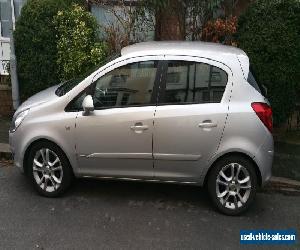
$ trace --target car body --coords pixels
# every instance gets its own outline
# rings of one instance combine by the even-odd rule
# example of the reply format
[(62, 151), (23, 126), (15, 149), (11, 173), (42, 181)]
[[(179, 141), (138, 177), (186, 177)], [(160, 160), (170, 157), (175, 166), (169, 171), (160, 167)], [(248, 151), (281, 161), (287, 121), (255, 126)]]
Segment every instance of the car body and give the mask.
[[(269, 129), (255, 110), (252, 104), (262, 104), (268, 107), (269, 103), (256, 82), (250, 84), (249, 57), (241, 50), (234, 47), (202, 42), (145, 42), (123, 48), (120, 56), (100, 68), (73, 86), (58, 85), (45, 90), (28, 99), (16, 111), (9, 137), (15, 165), (26, 173), (28, 167), (26, 162), (33, 145), (41, 141), (47, 141), (54, 144), (65, 153), (73, 174), (77, 177), (93, 177), (193, 184), (202, 186), (206, 183), (208, 174), (217, 161), (232, 154), (243, 157), (253, 164), (258, 184), (262, 185), (270, 178), (273, 155), (273, 137)], [(22, 125), (16, 126), (19, 117)]]

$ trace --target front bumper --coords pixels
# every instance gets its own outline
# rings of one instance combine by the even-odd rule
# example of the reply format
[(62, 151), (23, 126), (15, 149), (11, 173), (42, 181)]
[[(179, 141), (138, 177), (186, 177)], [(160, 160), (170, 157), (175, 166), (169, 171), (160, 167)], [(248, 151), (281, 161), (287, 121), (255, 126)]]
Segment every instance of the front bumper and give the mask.
[(21, 146), (20, 141), (18, 144), (17, 137), (18, 139), (17, 132), (16, 130), (14, 133), (9, 132), (9, 141), (10, 149), (12, 153), (14, 164), (22, 173), (24, 173), (23, 160), (23, 156), (21, 150)]

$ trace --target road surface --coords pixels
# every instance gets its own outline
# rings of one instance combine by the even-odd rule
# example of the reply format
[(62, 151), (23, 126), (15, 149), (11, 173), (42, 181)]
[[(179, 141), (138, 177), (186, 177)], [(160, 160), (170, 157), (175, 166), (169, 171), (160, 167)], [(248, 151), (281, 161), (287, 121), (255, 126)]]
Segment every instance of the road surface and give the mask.
[[(0, 163), (0, 249), (155, 249), (253, 249), (253, 246), (241, 246), (239, 242), (239, 230), (244, 229), (286, 229), (293, 228), (298, 231), (298, 243), (300, 228), (300, 196), (289, 196), (278, 193), (260, 192), (253, 207), (244, 215), (239, 217), (232, 217), (221, 215), (213, 209), (205, 190), (197, 187), (165, 184), (122, 182), (90, 180), (77, 180), (64, 197), (51, 199), (42, 197), (37, 195), (25, 177), (16, 168), (9, 165)], [(300, 249), (299, 244), (287, 247), (291, 249)], [(259, 247), (259, 249), (270, 249), (270, 246)], [(275, 249), (284, 249), (280, 246)]]

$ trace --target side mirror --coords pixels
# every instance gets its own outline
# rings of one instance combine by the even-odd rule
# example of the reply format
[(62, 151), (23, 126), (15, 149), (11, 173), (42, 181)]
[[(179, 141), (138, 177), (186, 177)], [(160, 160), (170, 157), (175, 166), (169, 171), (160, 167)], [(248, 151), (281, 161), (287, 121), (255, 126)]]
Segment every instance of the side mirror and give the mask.
[(82, 103), (82, 106), (85, 114), (89, 114), (90, 112), (94, 111), (94, 107), (93, 100), (91, 95), (87, 95), (84, 99)]

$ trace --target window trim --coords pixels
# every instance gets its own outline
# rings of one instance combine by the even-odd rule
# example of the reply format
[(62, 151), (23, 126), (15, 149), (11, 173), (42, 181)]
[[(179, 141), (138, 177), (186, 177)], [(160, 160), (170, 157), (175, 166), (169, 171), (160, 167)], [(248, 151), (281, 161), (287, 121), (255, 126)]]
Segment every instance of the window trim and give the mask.
[(150, 100), (150, 103), (144, 104), (116, 106), (100, 107), (95, 107), (95, 110), (102, 110), (120, 108), (140, 107), (153, 106), (157, 106), (158, 102), (158, 95), (160, 84), (162, 73), (162, 66), (164, 61), (162, 60), (154, 59), (151, 59), (147, 60), (142, 60), (134, 62), (129, 62), (123, 65), (113, 68), (109, 71), (102, 75), (96, 78), (97, 74), (93, 79), (91, 83), (83, 90), (78, 94), (69, 102), (65, 108), (65, 112), (78, 112), (83, 111), (82, 106), (80, 109), (76, 109), (72, 107), (78, 98), (91, 87), (92, 88), (91, 90), (94, 95), (96, 85), (96, 81), (100, 78), (113, 71), (114, 70), (129, 64), (144, 62), (149, 61), (157, 61), (157, 68), (156, 75), (154, 80), (153, 87)]
[[(193, 105), (197, 104), (199, 105), (208, 104), (212, 104), (221, 103), (223, 99), (226, 89), (230, 81), (229, 80), (229, 73), (224, 69), (220, 67), (207, 62), (192, 60), (187, 60), (183, 58), (179, 58), (182, 56), (175, 56), (176, 59), (169, 59), (163, 60), (165, 63), (165, 67), (163, 67), (163, 71), (162, 74), (163, 74), (162, 79), (160, 83), (160, 86), (158, 95), (157, 106), (180, 105)], [(201, 63), (206, 64), (210, 66), (210, 74), (209, 78), (211, 78), (211, 75), (212, 67), (215, 67), (220, 69), (225, 72), (227, 76), (227, 80), (223, 95), (220, 101), (221, 102), (202, 102), (204, 103), (198, 102), (190, 102), (174, 103), (170, 103), (162, 102), (163, 99), (164, 101), (166, 90), (166, 82), (167, 78), (168, 66), (169, 62), (173, 62), (171, 61), (181, 61), (193, 63)], [(228, 66), (222, 63), (224, 65), (228, 68)], [(210, 89), (210, 85), (209, 83), (209, 87)], [(194, 94), (193, 92), (193, 96), (194, 98)], [(201, 57), (196, 57), (199, 58)]]

